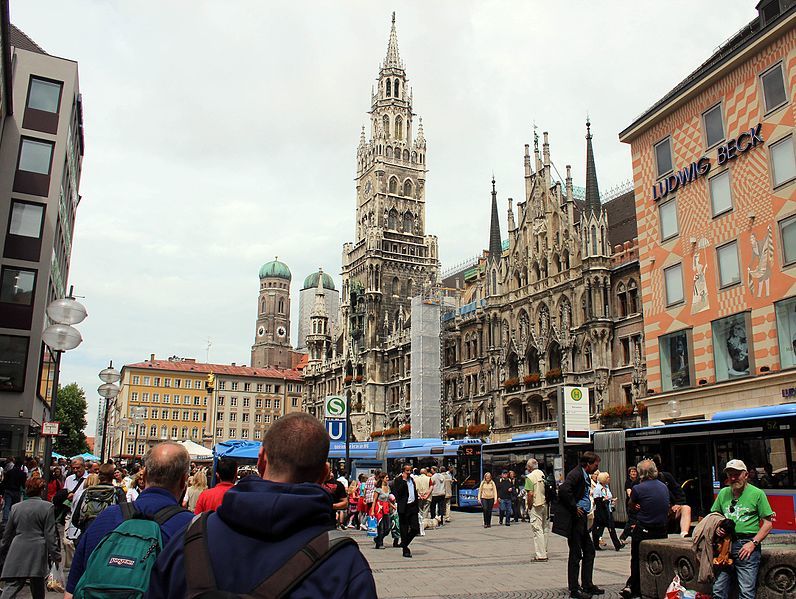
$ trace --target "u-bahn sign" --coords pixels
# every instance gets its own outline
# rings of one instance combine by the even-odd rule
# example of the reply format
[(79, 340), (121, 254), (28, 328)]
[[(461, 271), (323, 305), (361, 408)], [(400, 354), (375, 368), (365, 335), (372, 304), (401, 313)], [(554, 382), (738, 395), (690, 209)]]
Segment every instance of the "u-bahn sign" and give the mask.
[(331, 442), (345, 442), (346, 436), (346, 419), (333, 419), (327, 418), (325, 421), (325, 426), (329, 435)]

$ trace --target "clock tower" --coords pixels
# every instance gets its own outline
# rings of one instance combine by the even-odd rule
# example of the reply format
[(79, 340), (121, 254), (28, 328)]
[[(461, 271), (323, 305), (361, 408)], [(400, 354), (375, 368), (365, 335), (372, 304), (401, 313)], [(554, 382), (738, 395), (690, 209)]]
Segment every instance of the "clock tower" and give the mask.
[(290, 285), (292, 277), (288, 266), (277, 259), (264, 264), (259, 271), (259, 289), (255, 338), (251, 355), (251, 366), (255, 368), (267, 367), (288, 368), (292, 367), (291, 360), (292, 349), (289, 336), (290, 326)]

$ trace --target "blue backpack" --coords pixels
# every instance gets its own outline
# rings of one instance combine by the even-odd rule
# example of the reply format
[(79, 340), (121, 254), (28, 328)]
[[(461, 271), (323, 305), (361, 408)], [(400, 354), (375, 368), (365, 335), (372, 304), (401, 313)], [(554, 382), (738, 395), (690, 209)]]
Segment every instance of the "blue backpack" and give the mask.
[(178, 513), (184, 512), (184, 509), (176, 505), (164, 507), (152, 516), (146, 515), (137, 510), (133, 503), (124, 503), (120, 505), (124, 520), (121, 524), (103, 538), (91, 554), (88, 560), (87, 566), (75, 589), (74, 599), (138, 599), (143, 597), (149, 586), (151, 571), (163, 546), (161, 532), (161, 526)]

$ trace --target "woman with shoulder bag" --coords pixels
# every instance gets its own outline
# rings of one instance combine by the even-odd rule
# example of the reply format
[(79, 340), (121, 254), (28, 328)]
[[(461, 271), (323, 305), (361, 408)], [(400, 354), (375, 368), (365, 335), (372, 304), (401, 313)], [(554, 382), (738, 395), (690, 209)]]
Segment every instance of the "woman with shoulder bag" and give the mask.
[(484, 528), (490, 528), (494, 504), (497, 497), (497, 488), (493, 480), (490, 472), (486, 472), (482, 481), (479, 486), (478, 493), (478, 503), (482, 507), (484, 523)]

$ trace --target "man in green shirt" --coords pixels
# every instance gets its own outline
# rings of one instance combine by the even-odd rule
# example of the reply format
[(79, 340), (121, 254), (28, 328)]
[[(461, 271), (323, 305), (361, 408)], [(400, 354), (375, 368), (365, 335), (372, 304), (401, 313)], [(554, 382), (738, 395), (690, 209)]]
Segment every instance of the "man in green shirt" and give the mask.
[[(773, 512), (764, 491), (748, 483), (748, 471), (743, 461), (734, 459), (727, 462), (725, 472), (729, 486), (721, 489), (710, 511), (721, 513), (726, 518), (735, 521), (735, 538), (732, 544), (731, 555), (734, 561), (733, 566), (721, 570), (716, 577), (713, 588), (713, 596), (717, 599), (728, 599), (733, 573), (737, 576), (739, 590), (738, 599), (754, 599), (756, 590), (757, 578), (761, 556), (760, 544), (773, 528)], [(720, 528), (717, 534), (723, 535)]]

